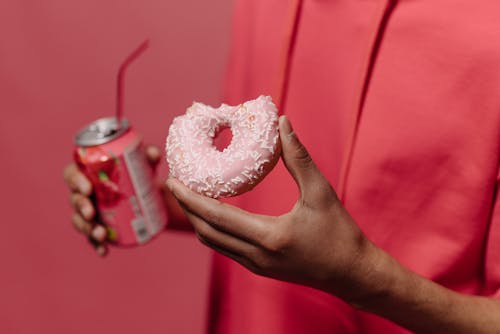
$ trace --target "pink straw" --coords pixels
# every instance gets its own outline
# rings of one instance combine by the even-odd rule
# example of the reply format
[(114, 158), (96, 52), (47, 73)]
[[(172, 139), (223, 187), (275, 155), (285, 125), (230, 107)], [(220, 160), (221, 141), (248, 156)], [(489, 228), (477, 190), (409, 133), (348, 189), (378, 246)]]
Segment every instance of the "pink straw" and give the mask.
[(149, 47), (149, 40), (145, 40), (138, 48), (129, 55), (121, 65), (119, 69), (117, 80), (117, 84), (116, 107), (116, 114), (117, 124), (120, 129), (121, 126), (121, 121), (123, 114), (123, 96), (124, 78), (125, 72), (131, 62), (132, 62), (142, 53)]

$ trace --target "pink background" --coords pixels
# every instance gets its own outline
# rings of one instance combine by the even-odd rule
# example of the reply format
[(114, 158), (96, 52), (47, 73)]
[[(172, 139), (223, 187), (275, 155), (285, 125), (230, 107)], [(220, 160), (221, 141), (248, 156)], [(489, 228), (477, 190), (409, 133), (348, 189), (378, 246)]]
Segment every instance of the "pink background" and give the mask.
[(113, 112), (116, 69), (126, 56), (146, 38), (150, 38), (151, 45), (148, 51), (130, 67), (126, 78), (125, 113), (148, 143), (154, 143), (162, 147), (171, 119), (182, 112), (195, 100), (213, 104), (220, 103), (220, 84), (226, 55), (232, 1), (158, 0), (108, 1), (98, 0), (2, 0), (0, 5), (0, 126), (2, 231), (0, 235), (0, 333), (202, 333), (206, 315), (209, 252), (189, 234), (167, 232), (146, 246), (131, 250), (113, 249), (107, 260), (98, 258), (84, 239), (73, 230), (67, 190), (62, 180), (62, 168), (71, 160), (72, 136), (84, 124)]

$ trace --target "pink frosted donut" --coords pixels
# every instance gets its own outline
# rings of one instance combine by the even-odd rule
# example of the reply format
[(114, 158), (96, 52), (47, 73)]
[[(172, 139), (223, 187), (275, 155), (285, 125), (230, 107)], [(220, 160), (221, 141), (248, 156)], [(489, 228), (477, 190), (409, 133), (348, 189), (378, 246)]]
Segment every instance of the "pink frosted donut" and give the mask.
[[(223, 103), (218, 109), (199, 103), (195, 103), (187, 110), (186, 114), (175, 118), (170, 128), (166, 143), (166, 156), (171, 176), (178, 179), (191, 189), (206, 196), (217, 198), (235, 196), (251, 189), (273, 168), (277, 161), (280, 153), (278, 129), (278, 116), (276, 107), (269, 96), (261, 96), (255, 100), (249, 101), (237, 106), (230, 106)], [(213, 145), (214, 137), (222, 127), (230, 127), (232, 134), (231, 143), (222, 151), (217, 150)]]

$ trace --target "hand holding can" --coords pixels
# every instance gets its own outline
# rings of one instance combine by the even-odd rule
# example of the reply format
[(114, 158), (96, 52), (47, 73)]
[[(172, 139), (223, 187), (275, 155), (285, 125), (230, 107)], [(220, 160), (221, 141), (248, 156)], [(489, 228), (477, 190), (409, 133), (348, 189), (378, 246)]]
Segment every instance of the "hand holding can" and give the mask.
[(93, 192), (92, 199), (97, 210), (93, 220), (106, 227), (107, 240), (116, 245), (123, 246), (133, 246), (145, 243), (164, 229), (167, 219), (164, 205), (161, 195), (154, 182), (153, 172), (148, 164), (144, 151), (142, 141), (126, 120), (122, 118), (122, 124), (118, 125), (116, 118), (112, 117), (98, 120), (92, 123), (80, 131), (76, 137), (76, 146), (74, 152), (74, 158), (78, 167), (92, 185)]
[[(75, 163), (71, 163), (64, 168), (63, 175), (65, 182), (71, 192), (70, 197), (70, 202), (74, 212), (71, 220), (72, 224), (76, 230), (86, 236), (91, 242), (98, 254), (102, 256), (106, 255), (108, 251), (108, 244), (107, 231), (105, 226), (96, 223), (94, 219), (97, 211), (92, 200), (93, 189), (90, 180), (83, 174)], [(154, 172), (161, 159), (161, 152), (158, 147), (151, 145), (146, 145), (144, 152), (149, 166)], [(165, 196), (164, 190), (160, 185), (161, 183), (157, 181), (156, 182), (160, 192), (162, 193), (162, 200), (164, 205), (166, 205), (164, 196)]]

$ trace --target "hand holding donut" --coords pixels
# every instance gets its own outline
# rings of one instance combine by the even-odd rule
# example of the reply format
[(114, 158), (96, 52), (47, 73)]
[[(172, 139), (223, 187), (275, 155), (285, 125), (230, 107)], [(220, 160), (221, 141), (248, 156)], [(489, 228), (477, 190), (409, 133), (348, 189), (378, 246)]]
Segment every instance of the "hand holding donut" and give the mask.
[(300, 189), (300, 197), (292, 210), (284, 215), (276, 217), (253, 214), (232, 206), (193, 192), (176, 179), (170, 178), (167, 184), (183, 208), (188, 218), (193, 225), (201, 242), (238, 262), (253, 272), (261, 275), (315, 287), (332, 293), (347, 300), (354, 301), (374, 292), (368, 281), (369, 273), (376, 265), (377, 254), (375, 246), (368, 241), (343, 207), (329, 183), (320, 172), (304, 147), (294, 133), (288, 120), (283, 115), (279, 121), (280, 136), (282, 144), (282, 159)]

